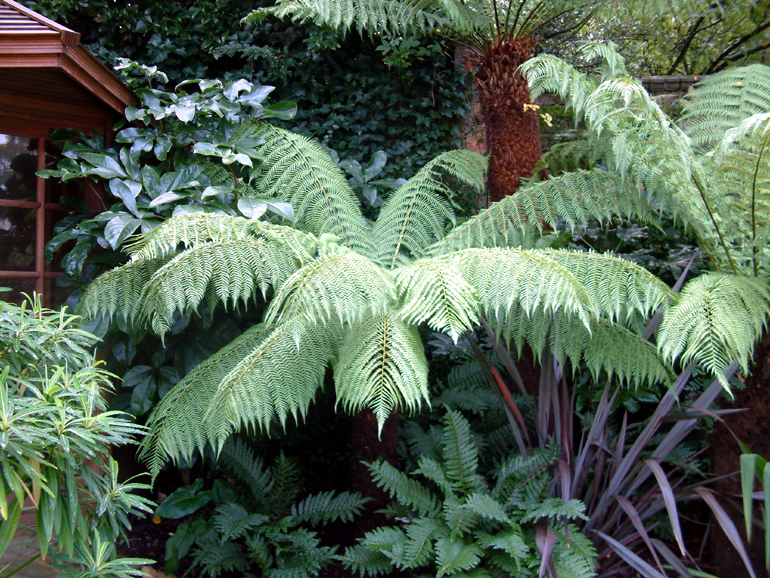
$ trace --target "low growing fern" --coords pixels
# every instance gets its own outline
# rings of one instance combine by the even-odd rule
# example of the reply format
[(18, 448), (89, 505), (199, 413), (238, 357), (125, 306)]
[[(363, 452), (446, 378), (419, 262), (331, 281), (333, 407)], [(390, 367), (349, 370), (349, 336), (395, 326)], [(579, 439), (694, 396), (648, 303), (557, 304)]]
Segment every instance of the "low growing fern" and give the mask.
[[(537, 576), (540, 568), (549, 563), (560, 578), (587, 578), (595, 575), (595, 551), (591, 542), (568, 520), (585, 519), (583, 502), (545, 497), (551, 478), (547, 468), (559, 455), (554, 447), (540, 450), (528, 458), (513, 456), (499, 466), (495, 483), (486, 482), (478, 473), (478, 451), (473, 441), (469, 422), (458, 412), (448, 410), (444, 419), (438, 459), (424, 455), (418, 459), (419, 468), (410, 476), (381, 461), (369, 465), (374, 481), (395, 499), (401, 509), (406, 508), (407, 515), (399, 526), (376, 528), (339, 557), (347, 567), (361, 575), (377, 576), (395, 569), (427, 571), (438, 578), (445, 576), (470, 576), (500, 578), (507, 576)], [(554, 546), (543, 562), (538, 550), (536, 525), (558, 536)], [(564, 524), (568, 529), (568, 536), (563, 532)]]

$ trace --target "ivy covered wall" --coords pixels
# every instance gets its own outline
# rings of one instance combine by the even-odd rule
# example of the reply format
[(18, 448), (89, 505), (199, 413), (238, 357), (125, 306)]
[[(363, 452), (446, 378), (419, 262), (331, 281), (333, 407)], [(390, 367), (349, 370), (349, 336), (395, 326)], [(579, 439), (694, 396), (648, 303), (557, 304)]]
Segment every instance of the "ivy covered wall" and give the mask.
[[(246, 78), (254, 82), (277, 87), (270, 100), (294, 100), (299, 106), (298, 116), (290, 123), (291, 128), (311, 134), (340, 154), (340, 158), (367, 162), (375, 151), (382, 150), (390, 157), (382, 176), (412, 173), (434, 155), (461, 145), (460, 122), (468, 106), (466, 74), (455, 69), (453, 46), (404, 38), (399, 45), (372, 42), (354, 35), (344, 36), (309, 25), (299, 26), (273, 20), (255, 27), (243, 27), (239, 21), (259, 2), (238, 0), (190, 0), (172, 3), (155, 0), (40, 0), (24, 2), (30, 7), (82, 33), (82, 42), (106, 63), (114, 66), (122, 56), (155, 67), (169, 75), (169, 90), (182, 80), (190, 78)], [(135, 75), (127, 80), (140, 85), (144, 80)]]

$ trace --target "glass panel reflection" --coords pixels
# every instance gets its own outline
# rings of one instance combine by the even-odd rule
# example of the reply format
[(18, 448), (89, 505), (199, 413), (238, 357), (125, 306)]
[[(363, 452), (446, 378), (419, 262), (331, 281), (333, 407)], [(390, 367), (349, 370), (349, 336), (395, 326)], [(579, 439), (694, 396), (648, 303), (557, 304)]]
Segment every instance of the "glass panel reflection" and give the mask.
[(0, 271), (35, 271), (36, 209), (30, 209), (0, 206)]
[(26, 299), (25, 294), (31, 297), (35, 291), (36, 281), (35, 279), (0, 278), (0, 288), (7, 288), (11, 290), (0, 292), (0, 300), (19, 305)]
[(6, 199), (30, 201), (36, 201), (36, 180), (35, 173), (37, 169), (37, 139), (30, 139), (10, 135), (0, 134), (0, 199)]

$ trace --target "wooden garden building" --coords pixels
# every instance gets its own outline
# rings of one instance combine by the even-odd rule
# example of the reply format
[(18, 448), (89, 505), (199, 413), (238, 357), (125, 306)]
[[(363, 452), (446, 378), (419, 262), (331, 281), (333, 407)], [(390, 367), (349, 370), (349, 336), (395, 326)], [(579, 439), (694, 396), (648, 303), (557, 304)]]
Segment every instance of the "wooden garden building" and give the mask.
[(86, 202), (94, 211), (103, 210), (98, 190), (84, 189), (82, 184), (74, 185), (36, 177), (36, 171), (55, 166), (61, 157), (62, 143), (49, 138), (54, 130), (65, 128), (75, 129), (89, 134), (96, 131), (110, 139), (112, 126), (123, 114), (125, 106), (137, 104), (135, 94), (81, 44), (79, 34), (50, 20), (12, 0), (0, 0), (0, 287), (11, 288), (11, 292), (0, 293), (0, 299), (19, 302), (22, 293), (40, 292), (49, 307), (62, 303), (63, 291), (56, 287), (55, 279), (61, 274), (59, 263), (45, 263), (44, 248), (56, 224), (77, 201)]

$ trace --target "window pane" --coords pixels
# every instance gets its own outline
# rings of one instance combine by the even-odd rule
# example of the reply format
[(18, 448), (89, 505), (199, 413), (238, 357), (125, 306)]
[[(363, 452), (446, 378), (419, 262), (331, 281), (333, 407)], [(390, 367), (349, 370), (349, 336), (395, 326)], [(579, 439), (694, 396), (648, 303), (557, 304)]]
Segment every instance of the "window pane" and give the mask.
[(26, 299), (23, 294), (27, 294), (31, 297), (35, 290), (36, 280), (32, 279), (0, 278), (0, 287), (8, 288), (12, 290), (0, 292), (0, 300), (20, 305)]
[(36, 209), (30, 209), (0, 206), (0, 271), (35, 271)]
[(10, 135), (0, 134), (0, 199), (36, 201), (36, 180), (35, 173), (37, 169), (37, 139), (29, 139)]

